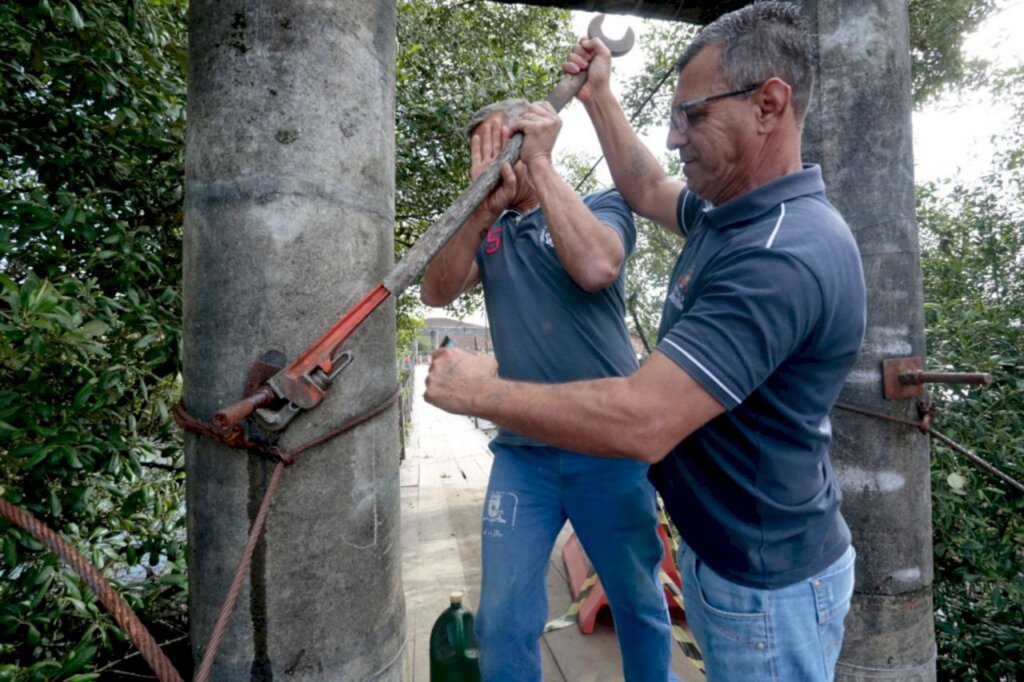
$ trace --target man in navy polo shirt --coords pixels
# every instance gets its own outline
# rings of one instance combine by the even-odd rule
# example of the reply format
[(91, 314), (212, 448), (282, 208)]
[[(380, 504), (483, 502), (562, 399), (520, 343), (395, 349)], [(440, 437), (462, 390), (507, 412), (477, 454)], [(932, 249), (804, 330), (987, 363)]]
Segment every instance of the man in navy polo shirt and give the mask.
[[(588, 82), (578, 94), (594, 124), (618, 188), (634, 211), (687, 238), (668, 286), (657, 348), (633, 376), (554, 385), (501, 380), (490, 358), (439, 350), (428, 378), (427, 400), (453, 412), (477, 415), (554, 445), (609, 458), (639, 458), (653, 464), (651, 476), (684, 540), (679, 557), (688, 617), (711, 680), (833, 680), (853, 588), (854, 550), (840, 508), (840, 489), (827, 454), (831, 436), (829, 413), (860, 348), (865, 326), (865, 290), (859, 253), (849, 228), (826, 198), (819, 168), (801, 163), (801, 134), (813, 84), (813, 51), (807, 28), (794, 4), (763, 1), (727, 14), (705, 27), (683, 53), (671, 111), (667, 146), (678, 151), (686, 183), (669, 178), (632, 130), (609, 87), (610, 54), (598, 40), (581, 39), (564, 68), (571, 74), (588, 68)], [(513, 126), (529, 138), (555, 127), (551, 113), (537, 108)]]
[[(479, 281), (482, 285), (501, 376), (518, 381), (550, 383), (630, 375), (638, 368), (624, 320), (625, 261), (635, 246), (633, 214), (616, 190), (605, 191), (579, 198), (552, 166), (550, 151), (557, 127), (524, 143), (519, 164), (504, 167), (502, 182), (430, 264), (421, 285), (421, 300), (432, 306), (444, 306)], [(655, 492), (647, 477), (648, 464), (630, 459), (598, 459), (558, 448), (503, 427), (491, 444), (494, 457), (482, 520), (482, 588), (476, 623), (483, 679), (495, 682), (540, 681), (541, 675), (539, 640), (548, 615), (546, 577), (554, 541), (568, 517), (595, 567), (611, 604), (627, 681), (676, 680), (670, 669), (671, 633), (663, 590), (658, 575), (663, 549), (657, 531)], [(470, 122), (472, 175), (478, 175), (498, 154), (510, 135), (505, 122), (529, 107), (525, 101), (505, 101), (483, 108)]]

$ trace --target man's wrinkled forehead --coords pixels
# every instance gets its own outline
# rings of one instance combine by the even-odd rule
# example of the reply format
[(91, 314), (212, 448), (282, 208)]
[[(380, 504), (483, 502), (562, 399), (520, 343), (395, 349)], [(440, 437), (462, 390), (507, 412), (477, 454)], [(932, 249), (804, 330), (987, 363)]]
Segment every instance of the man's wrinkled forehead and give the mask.
[(700, 98), (706, 96), (716, 89), (720, 89), (723, 85), (719, 66), (722, 47), (712, 43), (700, 51), (681, 69), (677, 77), (675, 93), (673, 99), (674, 104), (681, 102)]

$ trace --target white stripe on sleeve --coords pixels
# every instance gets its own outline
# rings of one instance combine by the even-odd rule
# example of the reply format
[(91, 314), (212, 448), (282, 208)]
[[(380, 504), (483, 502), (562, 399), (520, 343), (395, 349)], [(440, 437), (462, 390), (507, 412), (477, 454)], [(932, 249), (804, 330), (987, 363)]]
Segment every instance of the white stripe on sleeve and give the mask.
[(697, 360), (688, 352), (670, 339), (666, 338), (662, 340), (668, 343), (684, 355), (702, 371), (731, 398), (738, 404), (743, 401), (701, 363)]
[(765, 246), (768, 249), (772, 248), (773, 243), (779, 231), (785, 215), (785, 202), (780, 205), (780, 214), (773, 230)]

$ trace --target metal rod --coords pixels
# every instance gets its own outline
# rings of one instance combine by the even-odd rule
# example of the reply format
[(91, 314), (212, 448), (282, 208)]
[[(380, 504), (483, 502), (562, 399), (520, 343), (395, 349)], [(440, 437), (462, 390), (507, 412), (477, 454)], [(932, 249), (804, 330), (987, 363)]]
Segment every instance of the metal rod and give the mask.
[(898, 376), (898, 380), (901, 385), (921, 385), (928, 383), (967, 384), (986, 385), (993, 383), (992, 375), (984, 373), (963, 373), (931, 372), (919, 370), (901, 372)]

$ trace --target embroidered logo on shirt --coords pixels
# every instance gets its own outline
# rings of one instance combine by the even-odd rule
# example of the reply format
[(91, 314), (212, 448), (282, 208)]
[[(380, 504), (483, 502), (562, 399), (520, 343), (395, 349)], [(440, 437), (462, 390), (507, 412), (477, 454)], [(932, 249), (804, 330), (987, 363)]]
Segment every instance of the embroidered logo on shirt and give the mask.
[(689, 284), (693, 275), (693, 271), (689, 270), (684, 276), (678, 277), (671, 283), (668, 299), (674, 306), (680, 309), (684, 307), (689, 290)]
[(550, 248), (554, 248), (553, 240), (547, 227), (545, 227), (541, 234), (541, 242)]
[(486, 255), (491, 255), (495, 253), (500, 249), (502, 241), (502, 233), (503, 229), (501, 226), (497, 226), (490, 229), (487, 234), (485, 240), (486, 244), (484, 250)]

